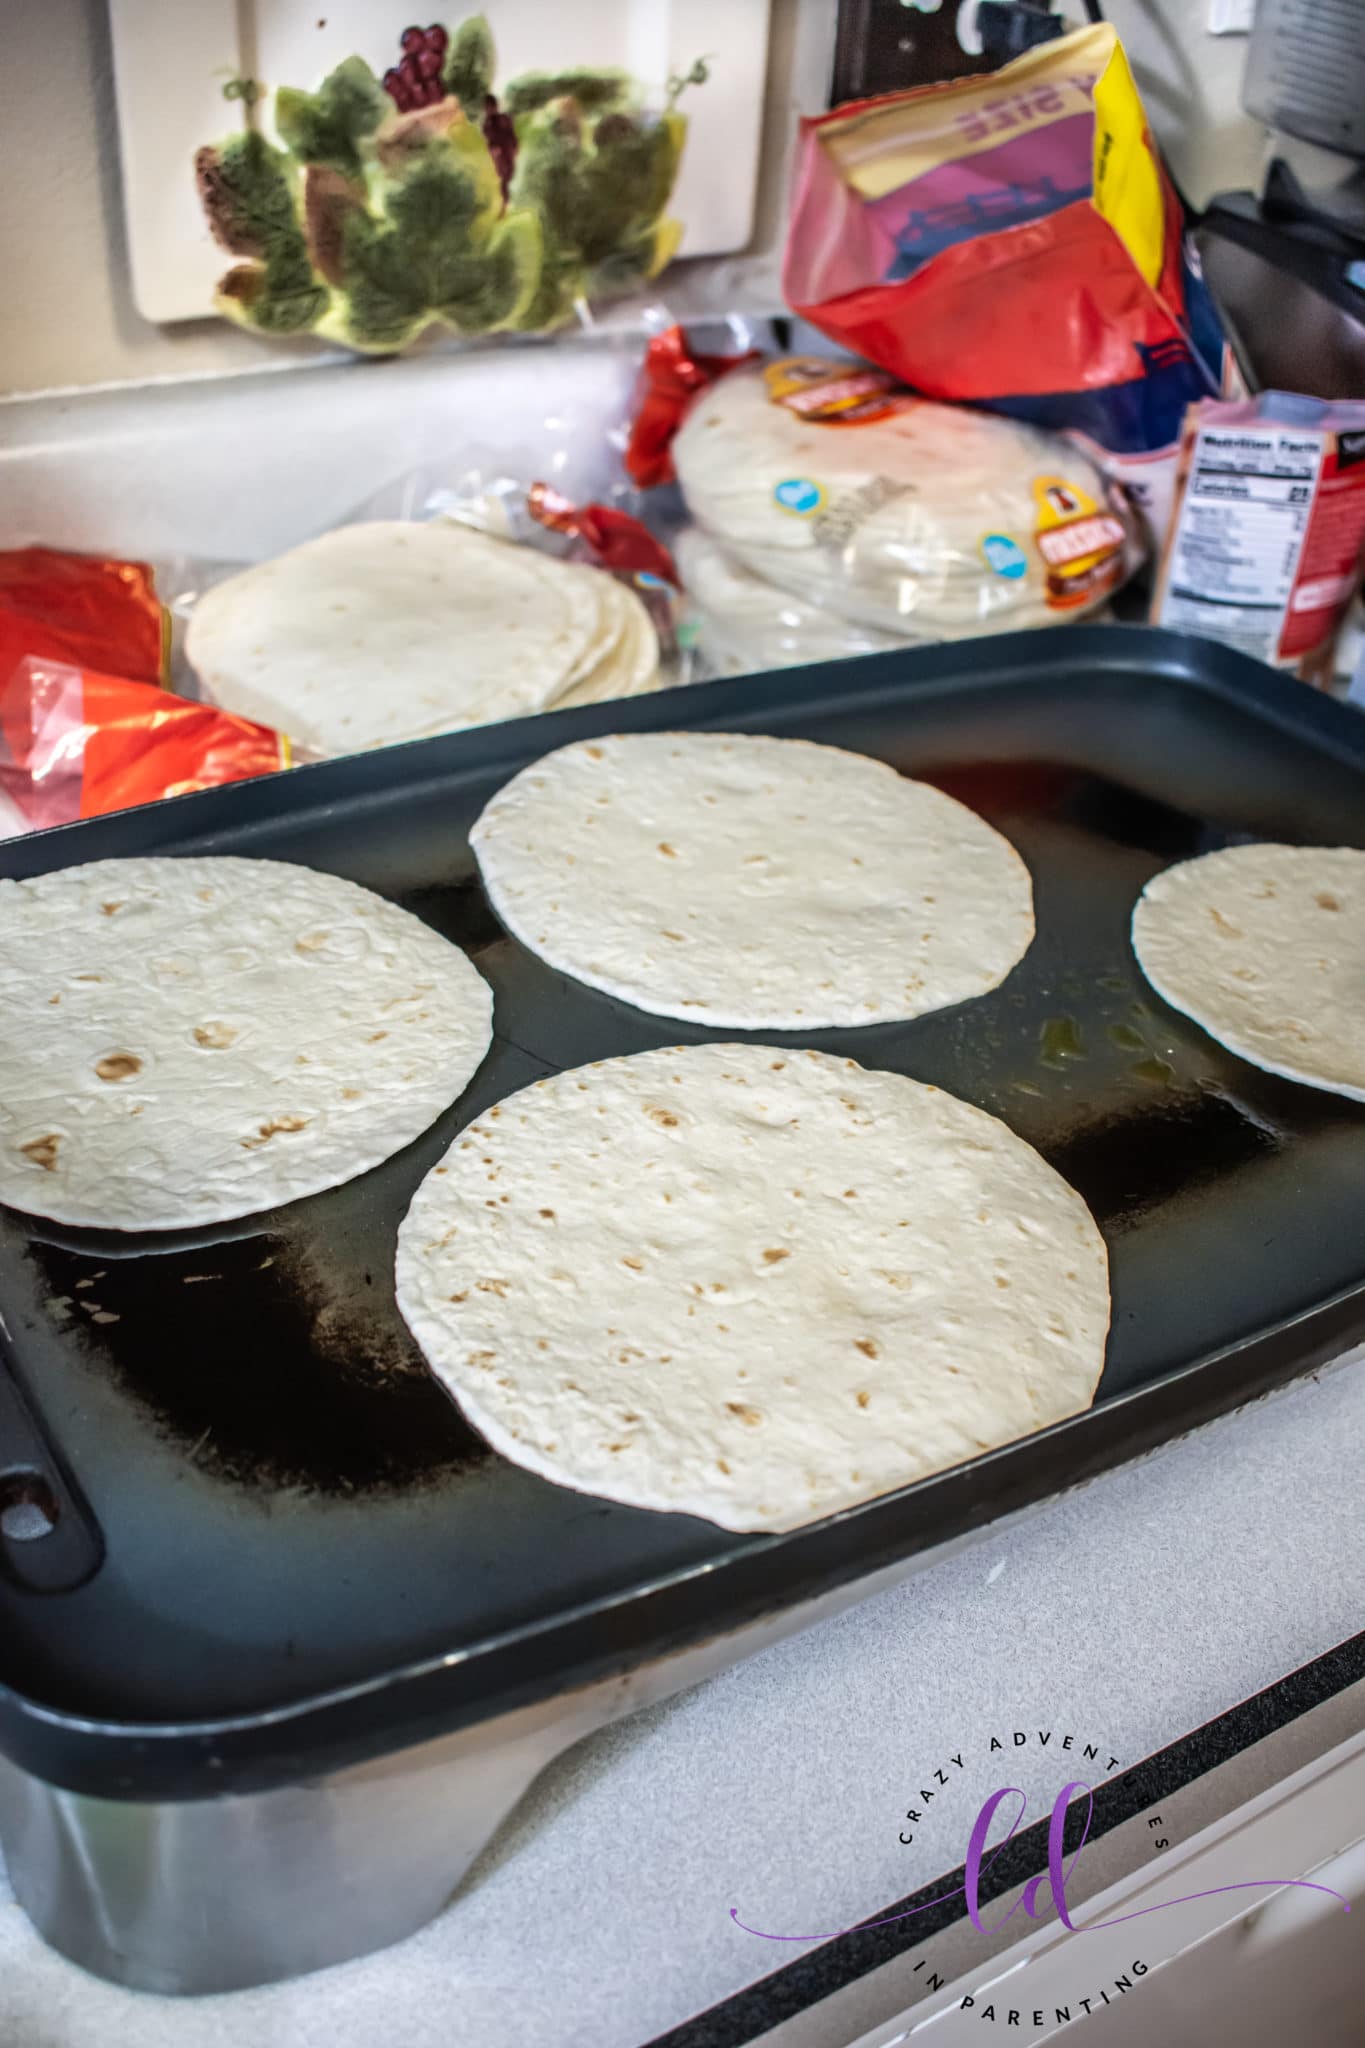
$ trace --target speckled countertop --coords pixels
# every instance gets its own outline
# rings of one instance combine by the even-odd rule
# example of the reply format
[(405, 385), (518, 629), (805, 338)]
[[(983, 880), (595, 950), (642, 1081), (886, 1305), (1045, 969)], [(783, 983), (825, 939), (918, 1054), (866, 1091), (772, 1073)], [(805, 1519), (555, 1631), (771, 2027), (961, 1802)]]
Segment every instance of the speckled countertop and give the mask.
[(1345, 1360), (1096, 1482), (724, 1675), (586, 1741), (546, 1772), (440, 1919), (398, 1948), (285, 1986), (191, 2002), (158, 2000), (98, 1983), (45, 1949), (12, 1899), (0, 1865), (0, 2043), (11, 2048), (465, 2048), (635, 2048), (765, 1975), (793, 1955), (735, 1928), (731, 1905), (768, 1929), (834, 1930), (876, 1911), (959, 1858), (962, 1848), (926, 1865), (899, 1840), (908, 1793), (951, 1753), (985, 1758), (993, 1730), (1068, 1729), (1130, 1764), (1196, 1729), (1361, 1628), (1365, 1351)]

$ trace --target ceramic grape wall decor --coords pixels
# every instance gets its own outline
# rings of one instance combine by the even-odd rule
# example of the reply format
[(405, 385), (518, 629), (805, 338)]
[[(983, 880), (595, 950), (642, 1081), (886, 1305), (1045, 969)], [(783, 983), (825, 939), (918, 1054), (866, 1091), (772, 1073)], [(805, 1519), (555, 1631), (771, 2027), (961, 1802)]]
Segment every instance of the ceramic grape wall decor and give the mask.
[(706, 62), (670, 81), (663, 109), (649, 109), (642, 88), (622, 71), (599, 69), (520, 76), (495, 92), (495, 50), (486, 20), (473, 16), (452, 34), (441, 24), (404, 31), (399, 59), (379, 78), (360, 56), (347, 57), (313, 93), (282, 86), (274, 94), (272, 141), (263, 125), (264, 88), (240, 79), (224, 90), (243, 107), (241, 131), (196, 153), (194, 174), (214, 238), (236, 260), (218, 286), (215, 303), (224, 315), (267, 336), (310, 332), (367, 353), (397, 353), (434, 324), (462, 335), (548, 331), (572, 319), (576, 305), (630, 289), (658, 275), (678, 248), (682, 224), (665, 217), (687, 130), (676, 103), (686, 87), (706, 82)]

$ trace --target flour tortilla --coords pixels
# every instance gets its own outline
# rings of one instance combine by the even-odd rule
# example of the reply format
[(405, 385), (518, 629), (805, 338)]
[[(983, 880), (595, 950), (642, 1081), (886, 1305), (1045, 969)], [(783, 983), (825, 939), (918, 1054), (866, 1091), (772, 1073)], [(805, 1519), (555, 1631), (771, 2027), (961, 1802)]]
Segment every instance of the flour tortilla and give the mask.
[(695, 1023), (754, 1029), (801, 1029), (903, 1020), (980, 995), (999, 984), (1027, 950), (1034, 933), (1030, 874), (1010, 843), (959, 802), (868, 757), (810, 743), (759, 736), (666, 732), (614, 736), (569, 745), (529, 765), (490, 801), (470, 834), (487, 892), (504, 925), (553, 967), (645, 1010)]
[(0, 944), (8, 978), (0, 1032), (0, 1201), (72, 1225), (134, 1231), (190, 1228), (252, 1213), (349, 1181), (416, 1139), (466, 1087), (491, 1043), (491, 992), (463, 953), (409, 914), (351, 882), (291, 864), (234, 858), (138, 859), (94, 863), (0, 886)]
[(678, 534), (673, 550), (686, 590), (703, 618), (703, 648), (714, 666), (735, 673), (760, 672), (916, 645), (904, 636), (864, 627), (803, 599), (757, 575), (695, 524)]
[(225, 708), (280, 730), (315, 755), (341, 754), (541, 711), (597, 670), (620, 646), (625, 591), (603, 574), (453, 524), (394, 521), (346, 526), (216, 585), (199, 601), (189, 624), (185, 649), (208, 697)]
[(582, 570), (601, 586), (608, 623), (603, 642), (592, 664), (551, 707), (556, 710), (642, 694), (661, 686), (659, 643), (647, 610), (635, 594), (615, 578), (596, 571)]
[(398, 1235), (397, 1302), (430, 1367), (488, 1441), (510, 1459), (561, 1484), (636, 1506), (693, 1513), (733, 1529), (788, 1529), (919, 1479), (1088, 1408), (1101, 1375), (1109, 1309), (1105, 1244), (1080, 1198), (1033, 1150), (995, 1119), (941, 1091), (840, 1057), (747, 1044), (704, 1044), (613, 1059), (541, 1081), (479, 1117), (422, 1184)]
[(1271, 1073), (1365, 1102), (1365, 850), (1257, 844), (1225, 849), (1169, 868), (1149, 881), (1135, 909), (1132, 926), (1133, 947), (1144, 973), (1160, 995), (1238, 1056)]
[[(756, 574), (800, 598), (884, 631), (937, 640), (1079, 617), (1105, 603), (1113, 584), (1097, 587), (1090, 601), (1060, 613), (1047, 604), (1048, 569), (1033, 539), (1040, 518), (1034, 483), (1059, 477), (1086, 494), (1108, 517), (1118, 518), (1097, 468), (1071, 444), (1026, 425), (963, 408), (922, 401), (878, 419), (847, 425), (805, 419), (772, 397), (762, 364), (731, 373), (695, 401), (672, 447), (677, 476), (691, 516)], [(819, 505), (804, 513), (778, 495), (802, 484), (821, 495)], [(997, 572), (982, 549), (986, 540), (1013, 542), (1018, 552)]]

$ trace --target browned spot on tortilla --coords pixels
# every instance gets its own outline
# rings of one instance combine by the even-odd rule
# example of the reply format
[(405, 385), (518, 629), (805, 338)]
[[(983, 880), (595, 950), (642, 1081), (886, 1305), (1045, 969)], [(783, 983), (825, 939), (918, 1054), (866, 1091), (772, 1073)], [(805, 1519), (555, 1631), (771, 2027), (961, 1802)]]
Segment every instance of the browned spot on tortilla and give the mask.
[(254, 1137), (240, 1141), (243, 1149), (256, 1149), (268, 1142), (275, 1134), (296, 1132), (306, 1127), (309, 1119), (295, 1115), (288, 1115), (281, 1117), (273, 1118), (258, 1127), (258, 1134)]
[(1215, 908), (1211, 906), (1209, 914), (1219, 929), (1230, 935), (1238, 937), (1243, 936), (1241, 930), (1227, 919)]
[(482, 1278), (475, 1283), (478, 1291), (491, 1293), (504, 1299), (510, 1288), (510, 1282), (504, 1278)]
[(320, 949), (327, 941), (330, 936), (330, 931), (322, 930), (303, 935), (295, 943), (295, 951), (303, 953), (313, 952)]
[[(345, 1100), (349, 1100), (360, 1099), (362, 1091), (352, 1088), (346, 1088), (341, 1091), (341, 1097)], [(443, 1172), (447, 1170), (439, 1167), (436, 1171)]]
[(115, 1053), (104, 1057), (95, 1063), (94, 1071), (101, 1080), (108, 1083), (121, 1082), (141, 1071), (142, 1063), (141, 1058), (125, 1053)]
[(59, 993), (48, 999), (50, 1006), (55, 1005), (59, 1005), (61, 1001), (61, 997)]
[(667, 930), (662, 930), (661, 935), (670, 941), (680, 943), (684, 942), (683, 935)]
[(541, 1208), (538, 1213), (542, 1218), (554, 1220), (556, 1212), (551, 1208)]
[(879, 1347), (872, 1339), (859, 1339), (854, 1341), (856, 1348), (869, 1358), (874, 1359), (879, 1356)]
[(631, 1255), (625, 1255), (620, 1262), (638, 1272), (644, 1270), (643, 1260)]
[(761, 1411), (745, 1403), (726, 1402), (727, 1410), (748, 1426), (756, 1426), (761, 1423), (762, 1419)]
[[(995, 1284), (998, 1289), (1008, 1289), (1010, 1285), (1009, 1280), (1003, 1276), (997, 1275), (995, 1279)], [(1072, 1275), (1068, 1277), (1074, 1278), (1076, 1276)]]
[(585, 750), (589, 757), (594, 760), (599, 760), (603, 758), (603, 752), (600, 748), (589, 745)]
[(659, 842), (657, 850), (666, 857), (673, 858), (677, 858), (676, 851), (671, 845), (666, 842)]
[(34, 1163), (47, 1171), (54, 1171), (56, 1167), (58, 1149), (61, 1143), (61, 1137), (57, 1134), (50, 1134), (42, 1138), (34, 1140), (20, 1147), (20, 1151)]
[(113, 916), (126, 905), (126, 899), (118, 901), (106, 902), (101, 905), (102, 914), (106, 916)]
[(665, 1127), (676, 1127), (679, 1122), (679, 1118), (671, 1112), (657, 1105), (646, 1105), (646, 1114), (657, 1123)]
[(865, 1409), (869, 1406), (870, 1395), (865, 1391), (858, 1391), (856, 1394), (857, 1403), (860, 1409)]
[(462, 1304), (468, 1297), (468, 1291), (466, 1290), (452, 1294), (447, 1299), (454, 1304)]
[(1317, 894), (1315, 900), (1318, 906), (1326, 911), (1337, 912), (1342, 908), (1340, 902), (1333, 894), (1324, 891)]
[(844, 1198), (856, 1198), (857, 1191), (850, 1188), (844, 1191)]
[(628, 1446), (624, 1443), (617, 1442), (607, 1445), (608, 1451), (612, 1453), (619, 1453), (624, 1451)]
[(774, 1264), (786, 1259), (791, 1255), (789, 1250), (784, 1248), (765, 1248), (762, 1255), (765, 1263)]
[(725, 1459), (716, 1459), (717, 1469), (727, 1476), (730, 1474), (731, 1468)]
[(234, 1043), (238, 1035), (237, 1029), (217, 1020), (195, 1028), (194, 1035), (195, 1042), (201, 1047), (215, 1049), (225, 1049)]
[(389, 1032), (385, 1031), (380, 1031), (370, 1035), (367, 1041), (369, 1043), (375, 1043), (387, 1038)]

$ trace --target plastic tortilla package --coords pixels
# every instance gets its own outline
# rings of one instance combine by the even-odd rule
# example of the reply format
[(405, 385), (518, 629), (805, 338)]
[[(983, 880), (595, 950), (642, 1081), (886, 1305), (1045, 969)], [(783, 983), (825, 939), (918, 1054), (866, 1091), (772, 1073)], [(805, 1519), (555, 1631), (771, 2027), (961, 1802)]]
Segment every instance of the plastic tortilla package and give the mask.
[[(1136, 520), (1093, 463), (1071, 443), (1026, 425), (918, 398), (884, 371), (815, 356), (727, 364), (687, 392), (676, 375), (677, 339), (653, 347), (646, 371), (647, 396), (627, 458), (632, 475), (662, 471), (662, 416), (668, 401), (673, 411), (672, 463), (690, 518), (723, 553), (720, 561), (689, 543), (686, 554), (715, 593), (726, 565), (846, 624), (899, 639), (941, 640), (1084, 617), (1101, 608), (1142, 558)], [(738, 589), (733, 578), (722, 608), (752, 610), (753, 592)]]

